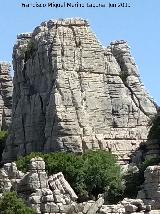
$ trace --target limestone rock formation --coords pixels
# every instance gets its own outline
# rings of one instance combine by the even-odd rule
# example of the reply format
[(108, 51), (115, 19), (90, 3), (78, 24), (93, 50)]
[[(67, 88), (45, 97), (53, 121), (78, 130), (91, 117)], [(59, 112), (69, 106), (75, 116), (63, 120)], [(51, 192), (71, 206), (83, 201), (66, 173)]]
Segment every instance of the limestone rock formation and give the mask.
[(160, 193), (159, 189), (160, 183), (160, 165), (156, 165), (158, 166), (150, 166), (146, 169), (144, 174), (145, 180), (145, 181), (142, 187), (142, 188), (141, 192), (140, 190), (137, 197), (142, 199), (145, 203), (149, 204), (155, 209), (160, 209)]
[(145, 182), (141, 191), (138, 195), (138, 199), (130, 199), (126, 198), (121, 201), (117, 204), (113, 204), (111, 205), (105, 204), (103, 194), (98, 196), (98, 199), (95, 201), (92, 200), (81, 203), (76, 203), (77, 197), (74, 191), (66, 180), (61, 172), (53, 175), (49, 177), (48, 176), (45, 170), (45, 163), (42, 158), (37, 157), (30, 160), (29, 172), (25, 173), (25, 174), (18, 170), (15, 162), (5, 164), (0, 170), (0, 197), (2, 197), (4, 192), (12, 191), (16, 191), (19, 196), (26, 200), (29, 205), (35, 209), (37, 214), (134, 214), (138, 213), (145, 214), (158, 214), (160, 210), (159, 202), (160, 200), (159, 188), (160, 180), (160, 166), (156, 166), (148, 167), (145, 172)]
[(143, 214), (145, 213), (150, 214), (155, 213), (151, 211), (151, 206), (149, 205), (144, 205), (143, 201), (140, 199), (130, 199), (126, 198), (122, 201), (117, 204), (111, 205), (103, 205), (104, 201), (103, 202), (103, 197), (100, 197), (96, 202), (94, 201), (90, 201), (82, 203), (84, 204), (79, 204), (78, 209), (76, 212), (76, 207), (71, 213), (70, 211), (66, 214), (134, 214), (139, 213)]
[(69, 184), (65, 179), (62, 173), (55, 174), (48, 178), (47, 174), (45, 171), (45, 163), (42, 158), (37, 157), (30, 160), (30, 171), (25, 174), (17, 170), (17, 167), (15, 163), (10, 163), (4, 164), (3, 168), (0, 171), (0, 194), (1, 194), (7, 191), (16, 191), (21, 197), (27, 201), (29, 205), (35, 209), (38, 214), (63, 213), (65, 214), (67, 210), (74, 202), (77, 198), (77, 196)]
[(10, 124), (11, 120), (11, 116), (12, 100), (12, 94), (13, 88), (12, 79), (10, 75), (10, 64), (4, 62), (0, 62), (0, 130), (7, 130)]
[(14, 46), (13, 55), (13, 65), (15, 73), (14, 78), (13, 107), (13, 116), (11, 130), (3, 156), (3, 162), (15, 160), (17, 157), (36, 151), (50, 152), (53, 151), (65, 151), (82, 152), (88, 149), (105, 149), (111, 151), (119, 156), (119, 160), (123, 163), (127, 162), (131, 153), (136, 150), (141, 142), (146, 141), (149, 127), (147, 126), (150, 120), (156, 113), (156, 106), (146, 91), (141, 81), (135, 61), (131, 55), (129, 45), (124, 41), (120, 41), (112, 42), (108, 48), (103, 48), (91, 30), (87, 21), (80, 19), (61, 20), (44, 22), (31, 33), (22, 34), (18, 36), (17, 44)]

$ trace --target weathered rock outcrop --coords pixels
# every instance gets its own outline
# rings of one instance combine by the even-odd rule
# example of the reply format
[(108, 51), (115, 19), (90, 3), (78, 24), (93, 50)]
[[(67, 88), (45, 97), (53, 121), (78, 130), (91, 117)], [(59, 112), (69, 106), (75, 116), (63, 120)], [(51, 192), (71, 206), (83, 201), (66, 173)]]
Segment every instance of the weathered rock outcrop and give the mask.
[(31, 33), (22, 34), (18, 36), (18, 40), (13, 52), (13, 64), (15, 73), (14, 78), (13, 107), (13, 115), (11, 131), (3, 156), (3, 161), (11, 161), (22, 155), (28, 154), (33, 151), (41, 151), (46, 152), (67, 150), (77, 152), (82, 152), (88, 149), (105, 149), (110, 150), (114, 153), (119, 155), (119, 159), (124, 162), (129, 160), (129, 156), (138, 147), (140, 143), (146, 140), (149, 128), (147, 125), (156, 112), (156, 106), (146, 91), (140, 79), (136, 64), (125, 41), (117, 41), (112, 43), (108, 48), (104, 49), (92, 32), (87, 21), (79, 19), (71, 19), (67, 20), (63, 20), (44, 22)]
[(7, 130), (10, 124), (11, 120), (11, 116), (12, 100), (12, 94), (13, 88), (12, 79), (10, 75), (10, 66), (8, 63), (0, 62), (0, 130)]
[(95, 201), (92, 200), (81, 203), (76, 203), (77, 197), (74, 191), (69, 184), (65, 179), (62, 173), (55, 174), (48, 177), (45, 168), (45, 163), (42, 158), (37, 157), (30, 160), (29, 172), (25, 173), (25, 174), (17, 170), (16, 162), (4, 164), (3, 168), (0, 169), (0, 197), (2, 197), (4, 192), (12, 191), (16, 191), (18, 195), (25, 199), (28, 204), (36, 210), (37, 214), (97, 214), (133, 214), (140, 213), (155, 214), (160, 212), (160, 208), (159, 204), (160, 198), (159, 190), (160, 178), (160, 166), (148, 167), (145, 172), (145, 182), (142, 189), (138, 195), (138, 199), (129, 199), (125, 198), (117, 204), (109, 205), (105, 204), (104, 200), (103, 195), (99, 195), (97, 200)]
[(156, 165), (158, 166), (150, 166), (146, 169), (144, 174), (145, 180), (145, 181), (142, 187), (142, 188), (141, 192), (140, 190), (137, 197), (142, 199), (145, 203), (149, 204), (155, 209), (159, 209), (160, 211), (160, 189), (159, 191), (160, 185), (160, 165)]
[(146, 161), (149, 160), (154, 159), (154, 163), (156, 166), (159, 162), (160, 164), (160, 108), (158, 108), (157, 111), (158, 111), (154, 118), (152, 118), (152, 120), (150, 122), (151, 127), (149, 132), (148, 134), (148, 138), (146, 142), (141, 144), (140, 146), (133, 156), (132, 161), (132, 163), (134, 163), (138, 165), (144, 161), (145, 159)]
[[(158, 158), (160, 158), (160, 109), (159, 107), (157, 115), (155, 117), (152, 122), (152, 126), (149, 133), (148, 138), (148, 140), (146, 144), (145, 143), (145, 148), (144, 155), (145, 159)], [(160, 163), (160, 160), (159, 161)]]
[(62, 173), (55, 174), (52, 176), (48, 177), (45, 171), (45, 163), (42, 158), (32, 158), (30, 164), (30, 171), (25, 174), (17, 170), (17, 167), (15, 163), (9, 163), (5, 164), (3, 168), (0, 171), (0, 192), (1, 194), (7, 191), (16, 191), (22, 198), (26, 200), (30, 206), (34, 208), (38, 214), (43, 214), (43, 213), (47, 214), (52, 213), (66, 213), (67, 209), (72, 205), (77, 198), (76, 194), (65, 179)]

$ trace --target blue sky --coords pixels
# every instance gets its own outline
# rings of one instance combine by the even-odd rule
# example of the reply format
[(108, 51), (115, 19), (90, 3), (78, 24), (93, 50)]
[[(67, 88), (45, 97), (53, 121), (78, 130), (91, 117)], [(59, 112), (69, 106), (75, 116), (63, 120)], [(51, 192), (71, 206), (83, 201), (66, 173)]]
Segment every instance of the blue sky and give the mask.
[[(0, 5), (0, 61), (12, 61), (12, 50), (15, 43), (17, 34), (24, 32), (30, 32), (43, 21), (51, 19), (76, 17), (80, 17), (88, 19), (94, 32), (95, 32), (98, 38), (104, 46), (108, 46), (111, 41), (116, 40), (127, 40), (132, 49), (132, 53), (135, 58), (138, 65), (142, 80), (145, 86), (157, 103), (160, 104), (160, 94), (158, 90), (158, 86), (160, 83), (160, 40), (160, 0), (128, 0), (124, 1), (102, 0), (79, 0), (78, 2), (81, 3), (85, 2), (104, 3), (108, 4), (111, 3), (125, 2), (130, 3), (131, 7), (129, 8), (63, 8), (22, 8), (20, 3), (43, 3), (54, 2), (49, 0), (8, 0), (1, 0)], [(63, 0), (54, 0), (55, 3), (63, 2)], [(64, 0), (67, 2), (77, 2), (73, 0)]]

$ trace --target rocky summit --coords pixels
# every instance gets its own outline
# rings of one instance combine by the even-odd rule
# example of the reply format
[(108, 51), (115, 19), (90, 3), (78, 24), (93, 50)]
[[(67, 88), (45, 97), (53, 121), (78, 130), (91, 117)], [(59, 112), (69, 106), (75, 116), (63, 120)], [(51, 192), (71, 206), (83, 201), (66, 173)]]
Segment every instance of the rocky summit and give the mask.
[(129, 161), (130, 155), (134, 152), (141, 142), (146, 141), (149, 129), (149, 123), (156, 113), (157, 109), (155, 104), (146, 91), (140, 79), (139, 73), (134, 59), (131, 54), (128, 44), (124, 41), (117, 41), (113, 42), (106, 48), (103, 47), (92, 31), (87, 21), (80, 19), (68, 19), (62, 20), (44, 22), (31, 33), (25, 33), (18, 35), (17, 41), (13, 51), (13, 66), (15, 73), (13, 82), (14, 86), (12, 111), (13, 115), (10, 133), (3, 156), (3, 162), (14, 161), (18, 156), (22, 156), (32, 152), (70, 151), (80, 153), (89, 149), (103, 149), (111, 151), (119, 156), (119, 161), (124, 164)]
[(9, 127), (11, 121), (11, 117), (12, 101), (12, 94), (13, 88), (12, 79), (10, 75), (10, 64), (4, 62), (0, 62), (0, 130), (7, 130)]

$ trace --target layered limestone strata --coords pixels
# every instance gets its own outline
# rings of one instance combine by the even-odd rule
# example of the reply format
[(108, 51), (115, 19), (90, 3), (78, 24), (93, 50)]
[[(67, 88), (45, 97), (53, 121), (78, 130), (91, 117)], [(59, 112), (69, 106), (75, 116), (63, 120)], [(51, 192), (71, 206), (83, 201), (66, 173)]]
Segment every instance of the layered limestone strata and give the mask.
[(12, 96), (13, 88), (12, 79), (10, 73), (10, 64), (4, 62), (0, 62), (0, 130), (7, 130), (10, 124), (11, 120), (11, 116), (12, 100)]
[(88, 149), (103, 149), (111, 151), (119, 156), (119, 160), (124, 163), (128, 161), (130, 154), (136, 150), (140, 143), (146, 141), (149, 128), (148, 124), (150, 120), (156, 113), (156, 106), (146, 91), (140, 79), (136, 63), (131, 55), (129, 45), (124, 41), (120, 41), (112, 42), (108, 48), (103, 48), (92, 31), (87, 21), (80, 19), (69, 19), (63, 20), (44, 22), (31, 33), (22, 34), (18, 36), (18, 39), (13, 51), (14, 82), (13, 103), (13, 116), (11, 130), (3, 156), (3, 161), (10, 161), (14, 160), (18, 157), (36, 151), (50, 152), (53, 151), (65, 151), (82, 152)]

